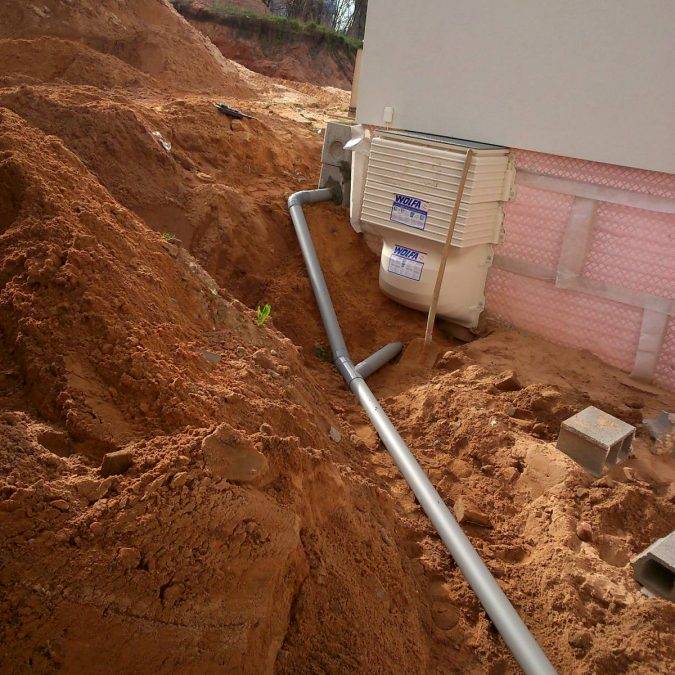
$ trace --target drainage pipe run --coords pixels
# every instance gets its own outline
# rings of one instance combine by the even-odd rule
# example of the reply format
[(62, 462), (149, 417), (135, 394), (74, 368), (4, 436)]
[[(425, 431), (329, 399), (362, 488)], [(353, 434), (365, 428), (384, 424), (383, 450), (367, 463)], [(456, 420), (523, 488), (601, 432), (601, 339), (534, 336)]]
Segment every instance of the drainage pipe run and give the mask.
[(521, 619), (439, 495), (382, 408), (364, 380), (364, 376), (352, 363), (338, 322), (302, 208), (303, 204), (334, 200), (339, 197), (339, 187), (295, 192), (288, 200), (288, 206), (315, 297), (330, 344), (336, 367), (366, 412), (384, 444), (450, 553), (523, 670), (529, 675), (556, 674), (555, 670), (538, 644)]

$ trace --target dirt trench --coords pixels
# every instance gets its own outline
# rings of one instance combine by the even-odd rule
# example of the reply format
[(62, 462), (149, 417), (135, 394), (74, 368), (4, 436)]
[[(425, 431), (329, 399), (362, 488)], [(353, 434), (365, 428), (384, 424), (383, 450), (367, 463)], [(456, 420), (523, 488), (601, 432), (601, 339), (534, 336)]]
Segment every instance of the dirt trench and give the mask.
[[(6, 3), (0, 53), (17, 55), (0, 66), (0, 630), (2, 671), (139, 672), (256, 672), (517, 672), (517, 666), (326, 356), (326, 341), (284, 204), (288, 193), (314, 184), (322, 142), (315, 129), (348, 102), (346, 92), (267, 79), (227, 62), (208, 95), (202, 74), (218, 64), (199, 36), (162, 1), (133, 7), (107, 0), (101, 10), (50, 3), (28, 20), (23, 2)], [(592, 357), (495, 325), (488, 335), (464, 347), (439, 333), (440, 359), (424, 368), (404, 356), (371, 378), (372, 387), (448, 504), (477, 503), (491, 526), (467, 525), (467, 533), (560, 672), (667, 672), (674, 655), (672, 604), (644, 597), (632, 579), (628, 559), (673, 526), (673, 450), (638, 431), (634, 457), (603, 479), (593, 480), (554, 448), (559, 421), (591, 403), (632, 423), (674, 403), (672, 395), (638, 385)], [(306, 213), (351, 354), (358, 360), (386, 342), (422, 335), (425, 318), (386, 299), (377, 287), (378, 264), (337, 206), (315, 205)], [(123, 37), (138, 30), (138, 17), (174, 36), (165, 49), (205, 59), (206, 71), (194, 74), (154, 41), (152, 58), (131, 58), (126, 38), (100, 46), (101, 16)], [(236, 123), (218, 113), (212, 103), (224, 98), (257, 118)], [(119, 452), (131, 466), (110, 476), (100, 470), (103, 456)], [(258, 327), (253, 309), (271, 303), (272, 319)], [(176, 64), (158, 78), (156, 63)]]

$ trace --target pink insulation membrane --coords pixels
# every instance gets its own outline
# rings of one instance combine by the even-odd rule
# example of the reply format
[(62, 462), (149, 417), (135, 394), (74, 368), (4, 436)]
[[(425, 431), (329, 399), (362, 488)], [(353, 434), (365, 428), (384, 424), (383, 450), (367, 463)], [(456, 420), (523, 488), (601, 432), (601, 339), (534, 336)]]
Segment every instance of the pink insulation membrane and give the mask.
[(594, 227), (582, 274), (585, 277), (614, 286), (668, 298), (675, 298), (675, 216), (601, 202), (597, 207)]
[(494, 316), (510, 324), (541, 336), (559, 344), (591, 351), (605, 361), (624, 370), (631, 370), (640, 333), (642, 311), (637, 308), (603, 299), (557, 288), (551, 283), (514, 274), (492, 267), (486, 289), (488, 311)]
[(567, 179), (642, 193), (660, 197), (675, 198), (675, 175), (595, 162), (516, 149), (513, 151), (518, 169)]
[[(589, 350), (607, 362), (629, 372), (633, 369), (641, 327), (643, 310), (637, 307), (578, 292), (558, 288), (551, 282), (518, 275), (492, 267), (488, 279), (486, 294), (488, 312), (510, 324), (564, 345)], [(593, 229), (587, 247), (581, 277), (611, 287), (668, 298), (675, 298), (675, 216), (598, 201)], [(502, 256), (556, 270), (574, 196), (540, 190), (520, 185), (515, 200), (508, 203), (505, 210), (505, 241), (494, 250)], [(525, 151), (514, 150), (517, 169), (657, 196), (675, 199), (675, 176), (671, 175)], [(675, 391), (675, 320), (671, 316), (658, 360), (653, 381), (661, 386)]]
[(503, 243), (494, 250), (498, 253), (516, 259), (540, 264), (556, 269), (563, 238), (574, 197), (568, 195), (518, 186), (516, 199), (507, 203), (505, 207), (505, 238)]

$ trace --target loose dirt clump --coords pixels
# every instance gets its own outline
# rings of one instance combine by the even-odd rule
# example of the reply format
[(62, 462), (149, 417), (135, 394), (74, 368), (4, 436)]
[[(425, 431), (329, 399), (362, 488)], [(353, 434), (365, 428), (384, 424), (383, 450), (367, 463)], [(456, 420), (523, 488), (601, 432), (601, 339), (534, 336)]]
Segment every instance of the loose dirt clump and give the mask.
[[(346, 108), (345, 92), (266, 79), (215, 56), (165, 2), (5, 3), (0, 7), (0, 83), (0, 538), (0, 671), (122, 672), (235, 671), (517, 672), (516, 664), (333, 366), (285, 206), (289, 192), (312, 186), (322, 144), (315, 130), (332, 111)], [(449, 506), (464, 514), (465, 531), (561, 672), (667, 672), (675, 650), (668, 628), (674, 618), (672, 604), (643, 596), (630, 571), (629, 558), (671, 529), (675, 514), (672, 456), (639, 428), (631, 459), (596, 481), (554, 448), (557, 426), (567, 416), (591, 403), (632, 423), (675, 405), (671, 395), (636, 383), (593, 358), (502, 327), (461, 347), (438, 331), (439, 358), (415, 362), (410, 342), (423, 334), (425, 317), (385, 299), (377, 289), (378, 264), (336, 205), (308, 207), (308, 219), (343, 328), (355, 360), (396, 339), (410, 343), (400, 360), (370, 377), (370, 383)], [(257, 118), (234, 124), (212, 106), (223, 97)], [(272, 318), (258, 327), (254, 308), (271, 302)], [(157, 40), (166, 30), (168, 54)]]

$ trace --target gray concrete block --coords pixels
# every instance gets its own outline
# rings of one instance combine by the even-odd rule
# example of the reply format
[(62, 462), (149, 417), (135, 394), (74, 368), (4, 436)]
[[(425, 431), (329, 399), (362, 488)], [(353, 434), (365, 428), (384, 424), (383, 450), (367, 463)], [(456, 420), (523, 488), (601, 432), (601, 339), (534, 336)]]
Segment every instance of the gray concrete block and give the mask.
[(348, 209), (349, 203), (351, 172), (351, 150), (344, 150), (344, 146), (351, 138), (351, 125), (339, 122), (329, 121), (326, 127), (322, 152), (322, 163), (318, 188), (325, 187), (334, 182), (341, 186), (343, 195), (342, 206)]
[(559, 449), (595, 476), (601, 476), (605, 467), (610, 467), (623, 461), (629, 457), (636, 428), (595, 407), (591, 406), (562, 422), (557, 444)]
[(344, 146), (351, 138), (351, 125), (340, 122), (330, 121), (327, 124), (324, 136), (324, 141), (321, 160), (322, 164), (327, 164), (340, 167), (345, 164), (351, 165), (351, 150), (344, 150)]
[(652, 593), (669, 600), (675, 601), (675, 530), (667, 536), (656, 541), (631, 561), (635, 578), (642, 586)]

